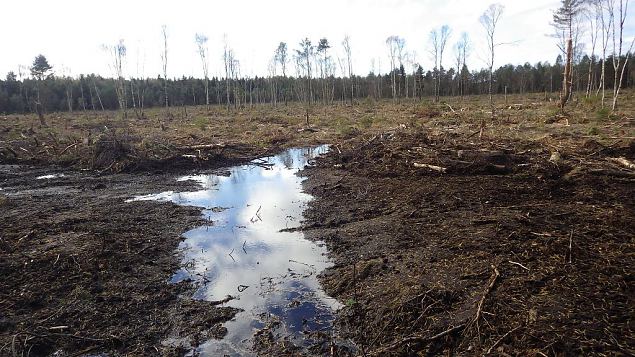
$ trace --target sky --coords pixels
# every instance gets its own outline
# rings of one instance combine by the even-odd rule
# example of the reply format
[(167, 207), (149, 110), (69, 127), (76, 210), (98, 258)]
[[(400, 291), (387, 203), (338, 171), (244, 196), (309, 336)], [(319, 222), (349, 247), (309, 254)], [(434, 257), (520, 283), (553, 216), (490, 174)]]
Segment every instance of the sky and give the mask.
[[(455, 63), (453, 47), (462, 32), (469, 34), (473, 49), (467, 63), (471, 70), (486, 67), (487, 54), (484, 31), (478, 19), (493, 0), (212, 0), (105, 0), (0, 0), (0, 50), (0, 76), (32, 63), (37, 54), (45, 55), (57, 74), (77, 76), (81, 73), (94, 73), (112, 77), (111, 58), (103, 49), (103, 45), (114, 45), (122, 38), (128, 50), (124, 70), (127, 76), (155, 77), (162, 73), (161, 57), (162, 43), (161, 26), (166, 25), (168, 34), (168, 77), (191, 76), (202, 77), (202, 67), (194, 39), (196, 32), (208, 35), (209, 67), (210, 76), (223, 76), (222, 56), (224, 37), (239, 59), (242, 76), (267, 75), (269, 63), (278, 44), (286, 41), (291, 53), (305, 36), (315, 43), (321, 38), (326, 37), (331, 45), (331, 55), (337, 62), (337, 57), (344, 58), (341, 43), (345, 35), (350, 35), (354, 73), (365, 75), (370, 71), (374, 62), (375, 73), (388, 71), (389, 59), (385, 39), (394, 34), (406, 40), (405, 48), (426, 71), (432, 67), (429, 36), (431, 30), (447, 24), (452, 31), (443, 60), (443, 66), (448, 69)], [(505, 8), (497, 29), (496, 42), (510, 43), (497, 48), (495, 65), (534, 63), (541, 61), (554, 62), (559, 50), (554, 39), (550, 38), (552, 13), (559, 5), (559, 0), (498, 0)], [(628, 10), (626, 39), (635, 37), (635, 2)], [(288, 72), (295, 73), (290, 64)]]

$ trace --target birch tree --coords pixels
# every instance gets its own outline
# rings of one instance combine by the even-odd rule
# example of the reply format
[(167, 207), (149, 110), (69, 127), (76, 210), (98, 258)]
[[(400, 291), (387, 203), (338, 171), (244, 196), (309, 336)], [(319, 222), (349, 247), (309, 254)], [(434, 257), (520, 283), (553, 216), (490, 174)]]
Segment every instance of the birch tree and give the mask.
[[(599, 14), (595, 11), (595, 7), (593, 6), (590, 8), (586, 9), (585, 14), (588, 23), (591, 46), (591, 51), (588, 70), (587, 75), (587, 81), (586, 98), (590, 97), (593, 86), (593, 70), (595, 63), (595, 52), (599, 30)], [(592, 2), (599, 2), (595, 0)]]
[[(496, 27), (505, 8), (500, 4), (491, 4), (480, 17), (479, 21), (483, 27), (486, 33), (486, 38), (488, 49), (488, 57), (487, 62), (489, 75), (488, 88), (489, 99), (492, 119), (495, 117), (495, 108), (493, 102), (493, 94), (492, 90), (493, 82), (493, 69), (495, 61), (495, 48), (501, 44), (495, 42)], [(479, 137), (482, 137), (483, 132), (485, 125), (484, 117), (481, 122)]]
[(226, 107), (229, 112), (230, 106), (230, 94), (231, 68), (233, 64), (233, 54), (231, 48), (229, 47), (227, 35), (225, 33), (224, 38), (224, 44), (223, 59), (225, 72), (226, 94)]
[(457, 85), (458, 95), (463, 96), (464, 92), (463, 67), (466, 66), (466, 62), (468, 54), (470, 51), (470, 42), (468, 34), (465, 32), (463, 32), (460, 38), (454, 46), (455, 53), (455, 57), (457, 68), (456, 77), (457, 75)]
[(163, 72), (164, 86), (164, 91), (165, 107), (169, 114), (168, 88), (167, 66), (168, 60), (168, 47), (167, 38), (168, 40), (167, 26), (162, 24), (163, 50), (161, 54), (161, 59)]
[[(354, 91), (354, 85), (352, 61), (352, 57), (351, 44), (349, 35), (345, 35), (344, 39), (342, 42), (342, 44), (346, 58), (346, 61), (351, 94), (350, 101), (351, 99), (351, 105), (353, 105)], [(347, 76), (344, 72), (342, 76)]]
[(386, 40), (386, 44), (388, 48), (389, 53), (390, 65), (390, 71), (392, 83), (391, 87), (393, 100), (396, 100), (397, 96), (397, 85), (396, 80), (397, 68), (396, 66), (400, 44), (404, 41), (402, 38), (392, 35), (394, 36), (389, 36)]
[[(621, 64), (621, 58), (623, 54), (624, 31), (624, 27), (627, 16), (628, 5), (629, 1), (627, 0), (619, 0), (619, 9), (616, 15), (614, 4), (615, 0), (608, 0), (609, 6), (609, 11), (614, 14), (612, 17), (615, 22), (612, 27), (612, 36), (613, 48), (612, 59), (614, 71), (614, 76), (613, 99), (612, 110), (616, 111), (619, 96), (624, 74), (630, 53), (633, 47), (633, 43), (632, 42), (627, 52), (627, 55), (623, 64)], [(635, 43), (635, 38), (633, 40)]]
[(596, 95), (599, 95), (600, 89), (602, 93), (601, 100), (602, 109), (605, 107), (606, 89), (606, 57), (613, 21), (613, 15), (612, 11), (608, 11), (608, 4), (607, 0), (596, 0), (594, 4), (596, 14), (599, 18), (601, 30), (602, 50), (601, 73), (599, 86)]
[(448, 25), (443, 25), (441, 28), (432, 30), (429, 36), (429, 40), (432, 46), (430, 53), (434, 61), (435, 89), (435, 101), (439, 102), (440, 92), (441, 76), (443, 69), (442, 64), (443, 60), (443, 56), (451, 31)]
[(201, 60), (203, 73), (204, 77), (204, 81), (206, 100), (206, 105), (208, 109), (210, 104), (209, 99), (209, 90), (208, 59), (207, 61), (208, 53), (207, 43), (208, 41), (208, 37), (201, 33), (197, 33), (195, 36), (195, 40), (197, 47), (199, 56)]
[(276, 63), (280, 65), (281, 70), (283, 79), (282, 92), (285, 103), (286, 105), (287, 101), (286, 76), (287, 65), (288, 61), (288, 53), (287, 44), (284, 42), (280, 42), (275, 52), (274, 61), (275, 61), (274, 66), (276, 66)]
[(127, 103), (126, 86), (124, 74), (124, 63), (127, 53), (127, 49), (122, 38), (115, 45), (109, 46), (104, 46), (104, 50), (108, 52), (110, 56), (110, 64), (109, 66), (114, 75), (116, 83), (115, 88), (116, 95), (118, 100), (119, 108), (121, 110), (123, 118), (127, 118)]

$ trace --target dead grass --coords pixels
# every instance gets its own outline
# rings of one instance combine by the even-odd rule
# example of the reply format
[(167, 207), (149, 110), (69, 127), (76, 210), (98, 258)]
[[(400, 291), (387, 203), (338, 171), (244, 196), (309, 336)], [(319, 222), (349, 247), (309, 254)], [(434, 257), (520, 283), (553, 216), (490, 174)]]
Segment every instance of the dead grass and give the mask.
[(622, 107), (615, 114), (602, 108), (597, 98), (574, 100), (564, 112), (557, 108), (554, 95), (545, 97), (543, 93), (495, 97), (495, 117), (493, 121), (487, 96), (445, 97), (435, 104), (428, 98), (422, 100), (402, 99), (398, 101), (363, 99), (353, 106), (337, 104), (329, 106), (316, 105), (310, 108), (310, 125), (315, 130), (305, 131), (305, 109), (299, 102), (276, 106), (263, 105), (227, 111), (223, 106), (203, 107), (171, 108), (169, 116), (164, 108), (147, 109), (142, 119), (132, 116), (123, 120), (117, 112), (92, 112), (54, 113), (47, 115), (47, 126), (40, 126), (36, 115), (11, 115), (0, 117), (0, 162), (54, 163), (81, 168), (92, 168), (98, 138), (115, 132), (125, 134), (131, 141), (127, 143), (138, 158), (166, 159), (170, 155), (181, 155), (174, 148), (201, 144), (246, 145), (261, 150), (273, 150), (291, 146), (335, 142), (361, 135), (373, 135), (399, 127), (423, 128), (432, 132), (449, 132), (471, 135), (478, 131), (482, 118), (487, 122), (486, 135), (494, 138), (540, 140), (556, 137), (560, 140), (566, 137), (572, 140), (589, 137), (609, 145), (613, 137), (634, 137), (635, 91), (624, 91), (621, 99)]

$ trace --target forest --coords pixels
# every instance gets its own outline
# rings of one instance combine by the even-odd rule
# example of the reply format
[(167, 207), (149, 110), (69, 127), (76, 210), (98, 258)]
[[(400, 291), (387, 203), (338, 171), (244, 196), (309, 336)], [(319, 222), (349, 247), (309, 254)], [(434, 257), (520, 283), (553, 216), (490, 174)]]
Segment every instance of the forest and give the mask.
[[(409, 71), (401, 65), (392, 71), (383, 75), (371, 73), (365, 76), (337, 77), (330, 75), (314, 79), (312, 101), (325, 104), (344, 103), (353, 100), (393, 98), (391, 80), (394, 74), (396, 85), (396, 98), (411, 98), (434, 97), (436, 72), (417, 66)], [(63, 77), (50, 74), (40, 84), (42, 105), (45, 112), (88, 110), (118, 110), (117, 80), (94, 75), (82, 75), (77, 78)], [(240, 107), (257, 104), (278, 103), (302, 100), (303, 79), (297, 77), (275, 76), (276, 77), (233, 78), (228, 81), (224, 78), (208, 78), (209, 104), (219, 104)], [(168, 103), (172, 106), (206, 105), (206, 80), (191, 77), (165, 80), (159, 77), (151, 79), (125, 79), (126, 97), (126, 106), (140, 114), (142, 108), (160, 107), (165, 105), (164, 88), (168, 87)], [(552, 66), (549, 62), (523, 65), (506, 65), (494, 70), (494, 94), (511, 94), (542, 93), (546, 96), (552, 97), (561, 91), (563, 80), (563, 59), (559, 55)], [(4, 80), (0, 80), (0, 113), (35, 113), (34, 98), (37, 92), (37, 79), (27, 78), (21, 79), (11, 71)], [(442, 66), (439, 75), (441, 96), (458, 96), (487, 94), (489, 73), (486, 69), (472, 72), (464, 65), (459, 74), (456, 68), (445, 70)], [(585, 54), (574, 67), (574, 87), (576, 91), (595, 93), (599, 90), (602, 62)], [(635, 61), (629, 61), (626, 70), (622, 88), (629, 88), (635, 85)], [(612, 89), (614, 85), (614, 67), (608, 64), (605, 69), (606, 88)], [(610, 56), (606, 63), (613, 62)], [(626, 55), (620, 60), (625, 63)]]

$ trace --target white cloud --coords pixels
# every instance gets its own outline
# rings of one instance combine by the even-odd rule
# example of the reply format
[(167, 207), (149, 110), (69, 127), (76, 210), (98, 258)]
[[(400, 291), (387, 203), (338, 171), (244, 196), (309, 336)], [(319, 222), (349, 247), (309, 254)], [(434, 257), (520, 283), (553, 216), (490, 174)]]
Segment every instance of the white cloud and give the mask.
[[(479, 17), (492, 0), (323, 0), (319, 1), (287, 0), (258, 1), (254, 0), (214, 1), (195, 0), (167, 1), (128, 1), (122, 0), (98, 1), (60, 0), (4, 0), (0, 7), (3, 17), (0, 27), (0, 46), (3, 50), (0, 59), (0, 74), (17, 69), (18, 65), (29, 65), (37, 54), (43, 53), (56, 68), (69, 67), (74, 75), (93, 72), (108, 75), (108, 56), (99, 48), (103, 44), (114, 44), (122, 37), (128, 47), (127, 73), (137, 74), (137, 63), (141, 63), (140, 74), (156, 77), (160, 72), (161, 24), (167, 24), (169, 34), (168, 72), (170, 76), (201, 76), (200, 61), (196, 53), (194, 34), (203, 31), (210, 39), (210, 72), (217, 76), (222, 74), (221, 58), (223, 33), (228, 33), (229, 42), (241, 63), (242, 73), (248, 75), (267, 74), (267, 65), (279, 41), (287, 42), (291, 51), (304, 36), (316, 41), (322, 37), (328, 38), (333, 48), (333, 55), (342, 52), (340, 43), (345, 34), (351, 35), (355, 73), (366, 74), (370, 69), (371, 59), (375, 58), (384, 73), (388, 68), (387, 50), (384, 41), (390, 34), (406, 38), (406, 49), (417, 53), (417, 59), (427, 70), (431, 65), (428, 53), (428, 34), (434, 28), (448, 23), (453, 31), (444, 60), (446, 68), (452, 64), (452, 46), (462, 31), (466, 31), (474, 42), (475, 49), (468, 63), (472, 69), (483, 67), (485, 58), (482, 27), (478, 23)], [(548, 38), (552, 10), (558, 6), (558, 0), (535, 0), (530, 2), (518, 0), (502, 0), (505, 10), (499, 25), (498, 36), (501, 42), (519, 41), (514, 45), (499, 47), (496, 64), (553, 61), (558, 52), (553, 39)], [(630, 7), (626, 33), (631, 36), (635, 33), (632, 20), (635, 15), (635, 7)]]

